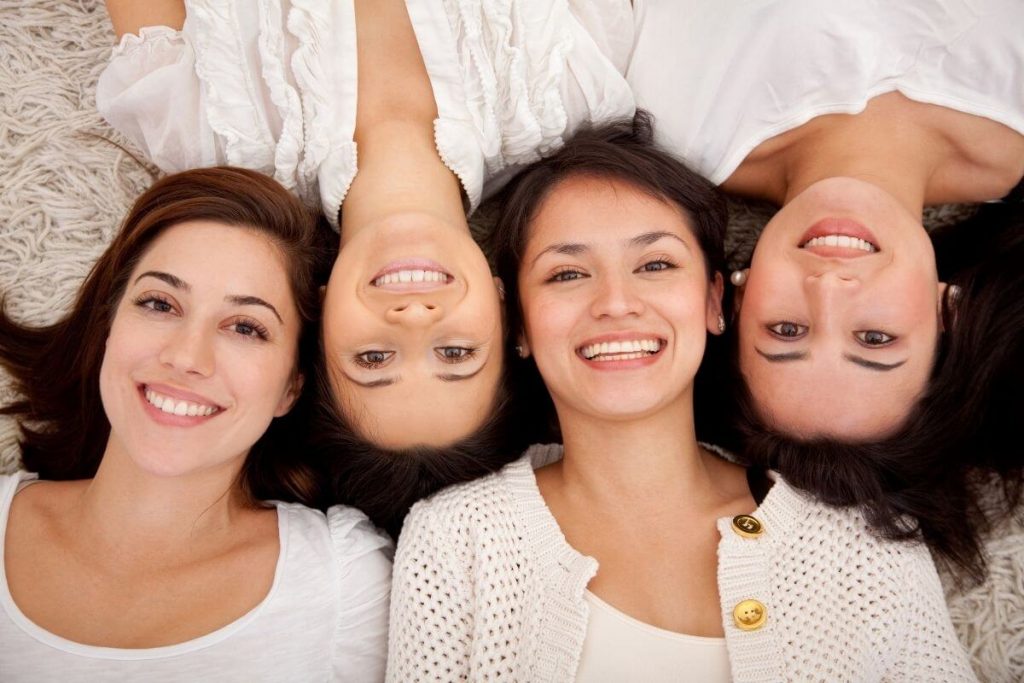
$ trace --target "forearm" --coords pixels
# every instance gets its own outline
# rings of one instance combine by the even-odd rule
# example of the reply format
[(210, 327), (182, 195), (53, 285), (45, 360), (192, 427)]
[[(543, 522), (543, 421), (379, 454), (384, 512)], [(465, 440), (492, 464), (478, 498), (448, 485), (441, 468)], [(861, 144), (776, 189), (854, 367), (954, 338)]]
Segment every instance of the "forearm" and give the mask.
[(184, 23), (185, 13), (184, 0), (105, 0), (106, 7), (118, 39), (124, 34), (129, 33), (137, 34), (142, 27), (151, 26), (167, 26), (180, 31)]

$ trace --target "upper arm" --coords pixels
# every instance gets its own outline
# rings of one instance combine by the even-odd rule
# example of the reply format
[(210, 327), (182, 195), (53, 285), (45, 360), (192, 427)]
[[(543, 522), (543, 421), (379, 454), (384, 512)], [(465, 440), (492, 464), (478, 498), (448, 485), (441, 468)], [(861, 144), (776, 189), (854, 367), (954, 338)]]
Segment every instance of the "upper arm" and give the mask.
[(184, 0), (106, 0), (106, 7), (115, 31), (118, 41), (125, 34), (138, 34), (141, 28), (149, 26), (167, 26), (176, 30), (182, 30), (186, 14)]

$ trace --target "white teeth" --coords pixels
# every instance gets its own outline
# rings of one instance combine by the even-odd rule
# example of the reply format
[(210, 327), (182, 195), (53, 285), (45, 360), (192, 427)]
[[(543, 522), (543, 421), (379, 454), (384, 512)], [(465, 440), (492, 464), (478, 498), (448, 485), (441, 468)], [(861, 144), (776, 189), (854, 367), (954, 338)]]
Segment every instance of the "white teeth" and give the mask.
[(870, 253), (877, 252), (877, 248), (870, 243), (862, 239), (846, 235), (829, 235), (814, 238), (806, 242), (802, 247), (837, 246), (843, 248), (852, 248), (861, 250)]
[(589, 360), (605, 361), (618, 360), (627, 360), (644, 357), (659, 351), (661, 347), (661, 341), (657, 339), (616, 341), (586, 345), (580, 349), (580, 353)]
[(448, 275), (440, 271), (416, 269), (393, 271), (377, 278), (372, 282), (376, 286), (415, 282), (429, 282), (446, 283), (448, 280)]
[(145, 399), (155, 407), (165, 413), (180, 416), (209, 416), (218, 410), (215, 406), (206, 405), (194, 403), (182, 400), (178, 401), (172, 398), (161, 395), (149, 389), (145, 391)]

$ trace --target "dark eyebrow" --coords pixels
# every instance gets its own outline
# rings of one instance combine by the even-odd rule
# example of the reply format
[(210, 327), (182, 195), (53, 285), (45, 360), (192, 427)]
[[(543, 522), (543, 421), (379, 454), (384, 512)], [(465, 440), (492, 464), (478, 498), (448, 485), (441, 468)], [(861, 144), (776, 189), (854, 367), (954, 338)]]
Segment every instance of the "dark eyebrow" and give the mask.
[(868, 359), (850, 354), (844, 354), (844, 359), (850, 362), (865, 368), (877, 371), (890, 371), (901, 366), (906, 363), (908, 359), (889, 364), (868, 360)]
[(477, 369), (470, 373), (466, 374), (445, 373), (436, 375), (436, 377), (446, 382), (451, 382), (467, 380), (473, 377), (482, 371), (486, 363), (482, 363)]
[(531, 266), (544, 255), (548, 253), (555, 253), (569, 255), (576, 255), (583, 252), (587, 249), (586, 245), (578, 243), (557, 243), (549, 246), (539, 253), (531, 262)]
[(242, 306), (253, 305), (263, 306), (269, 309), (282, 324), (284, 324), (282, 319), (275, 307), (261, 298), (253, 296), (236, 295), (226, 297), (227, 301), (233, 304)]
[(790, 352), (777, 354), (773, 354), (767, 353), (755, 347), (756, 352), (770, 362), (786, 362), (802, 360), (808, 358), (809, 354), (805, 351)]
[(145, 277), (152, 277), (160, 280), (177, 289), (183, 290), (187, 292), (191, 290), (191, 286), (179, 278), (169, 273), (157, 271), (146, 271), (137, 277), (133, 284)]
[(630, 246), (648, 246), (664, 238), (671, 238), (676, 240), (688, 248), (690, 248), (681, 237), (674, 233), (666, 231), (653, 231), (641, 234), (634, 237), (629, 240)]

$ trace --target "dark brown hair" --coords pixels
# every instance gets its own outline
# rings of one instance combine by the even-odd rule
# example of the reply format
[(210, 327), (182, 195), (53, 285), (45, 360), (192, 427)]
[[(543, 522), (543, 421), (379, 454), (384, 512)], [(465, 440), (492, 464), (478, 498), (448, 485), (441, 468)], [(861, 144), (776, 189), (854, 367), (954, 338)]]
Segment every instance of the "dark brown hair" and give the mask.
[[(21, 326), (0, 309), (0, 364), (9, 372), (22, 399), (0, 409), (0, 413), (16, 416), (20, 421), (23, 465), (46, 479), (63, 480), (93, 477), (107, 445), (110, 427), (101, 402), (98, 378), (113, 317), (132, 270), (156, 238), (170, 227), (188, 221), (205, 220), (252, 230), (271, 239), (284, 255), (292, 294), (303, 326), (300, 338), (298, 370), (309, 376), (319, 307), (316, 279), (321, 253), (315, 216), (274, 180), (250, 170), (224, 167), (188, 171), (160, 179), (136, 200), (118, 233), (87, 276), (69, 313), (55, 323), (42, 327)], [(239, 478), (242, 489), (253, 500), (276, 498), (312, 503), (319, 499), (311, 468), (291, 452), (297, 417), (294, 413), (274, 421), (264, 436), (252, 447)]]
[[(565, 180), (576, 177), (591, 177), (623, 182), (679, 210), (686, 218), (702, 250), (709, 279), (725, 271), (724, 239), (728, 216), (725, 198), (718, 188), (653, 142), (653, 120), (647, 112), (639, 109), (633, 118), (580, 131), (560, 149), (524, 170), (503, 193), (502, 206), (491, 245), (498, 273), (506, 287), (507, 353), (514, 366), (510, 387), (524, 422), (521, 433), (532, 442), (561, 440), (553, 405), (533, 360), (520, 360), (513, 347), (523, 324), (518, 288), (519, 267), (527, 244), (530, 226), (547, 197)], [(695, 396), (701, 395), (709, 379), (702, 366), (695, 381)], [(708, 343), (709, 353), (717, 342), (712, 336)]]
[[(947, 294), (942, 307), (943, 329), (929, 383), (898, 429), (882, 439), (870, 441), (796, 437), (767, 422), (755, 403), (739, 371), (737, 334), (730, 335), (730, 351), (722, 369), (723, 383), (731, 388), (731, 398), (720, 399), (716, 414), (732, 416), (732, 424), (715, 425), (716, 435), (748, 463), (778, 470), (790, 483), (833, 505), (860, 505), (870, 526), (881, 535), (893, 539), (920, 538), (962, 578), (981, 579), (984, 575), (984, 556), (980, 539), (994, 519), (989, 514), (1011, 514), (1020, 501), (1023, 461), (1018, 424), (1024, 414), (1024, 270), (1024, 205), (1009, 201), (986, 205), (964, 223), (934, 234), (940, 278), (961, 288), (958, 295)], [(1002, 486), (990, 486), (993, 475)]]

